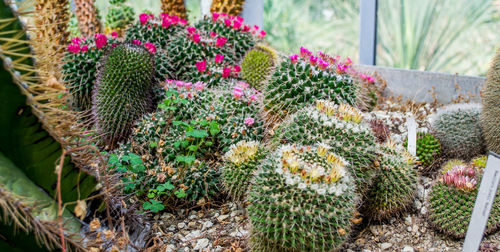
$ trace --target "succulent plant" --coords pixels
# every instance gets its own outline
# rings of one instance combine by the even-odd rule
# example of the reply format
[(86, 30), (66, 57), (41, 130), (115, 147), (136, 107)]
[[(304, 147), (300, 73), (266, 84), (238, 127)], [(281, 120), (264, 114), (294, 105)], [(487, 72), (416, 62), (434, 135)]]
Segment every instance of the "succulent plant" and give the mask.
[(244, 2), (244, 0), (214, 0), (211, 5), (210, 10), (211, 13), (215, 12), (220, 13), (226, 13), (232, 16), (238, 16), (241, 12), (243, 8)]
[(246, 82), (250, 84), (255, 88), (259, 90), (265, 90), (266, 85), (274, 70), (277, 63), (277, 56), (275, 50), (267, 46), (263, 45), (256, 45), (254, 48), (247, 52), (242, 61), (241, 66), (241, 76)]
[(244, 201), (252, 179), (260, 161), (264, 156), (263, 147), (258, 142), (252, 141), (241, 141), (231, 146), (224, 156), (225, 162), (222, 173), (223, 183), (226, 190), (233, 200), (243, 202)]
[(383, 220), (402, 213), (410, 208), (414, 201), (417, 185), (417, 173), (413, 167), (414, 161), (409, 154), (396, 150), (391, 141), (388, 141), (385, 145), (380, 147), (381, 150), (379, 164), (380, 168), (378, 174), (374, 179), (371, 187), (367, 194), (365, 202), (363, 204), (363, 212), (372, 219), (377, 220)]
[(101, 24), (98, 10), (95, 5), (95, 0), (75, 0), (75, 14), (78, 20), (78, 25), (81, 33), (84, 37), (88, 37), (98, 33), (102, 33), (102, 28)]
[(163, 13), (160, 17), (155, 17), (151, 14), (143, 13), (139, 15), (139, 21), (129, 26), (125, 34), (125, 39), (128, 41), (132, 41), (137, 40), (143, 42), (153, 43), (157, 49), (162, 50), (167, 48), (167, 46), (187, 24), (187, 20), (174, 16)]
[(474, 156), (484, 153), (485, 149), (483, 134), (479, 120), (481, 112), (481, 104), (452, 104), (444, 107), (438, 110), (436, 114), (431, 117), (431, 127), (442, 146), (444, 154), (456, 158), (468, 159)]
[(315, 56), (305, 48), (301, 48), (301, 56), (294, 55), (280, 65), (274, 73), (264, 93), (265, 97), (266, 110), (274, 117), (283, 118), (288, 114), (293, 113), (318, 99), (323, 99), (335, 102), (336, 104), (345, 103), (353, 106), (356, 99), (356, 87), (351, 79), (345, 72), (346, 66), (339, 64), (335, 65), (327, 61)]
[(105, 25), (107, 30), (118, 31), (122, 31), (129, 25), (134, 21), (135, 14), (134, 9), (129, 6), (125, 4), (126, 0), (113, 0), (109, 2), (111, 5), (108, 10), (105, 21)]
[[(417, 135), (417, 143), (416, 141), (417, 146), (416, 153), (419, 160), (424, 166), (428, 166), (432, 164), (436, 158), (438, 158), (441, 154), (441, 145), (439, 141), (436, 137), (431, 134), (422, 132), (418, 132)], [(406, 139), (404, 145), (405, 149), (408, 143), (408, 139)]]
[(486, 167), (487, 157), (488, 156), (480, 156), (473, 158), (470, 163), (473, 167), (480, 170)]
[[(429, 194), (429, 209), (428, 220), (432, 227), (441, 232), (454, 238), (463, 238), (466, 234), (478, 192), (478, 188), (481, 181), (482, 173), (482, 169), (478, 169), (462, 161), (462, 163), (457, 162), (443, 171), (434, 183)], [(485, 231), (485, 235), (494, 232), (500, 228), (500, 190), (498, 190), (495, 197)]]
[(372, 179), (376, 172), (374, 165), (376, 158), (375, 139), (369, 128), (361, 124), (362, 120), (361, 112), (355, 108), (345, 104), (335, 105), (334, 103), (318, 99), (316, 107), (309, 107), (302, 109), (285, 121), (275, 130), (272, 145), (276, 145), (284, 142), (294, 144), (311, 145), (319, 142), (323, 142), (331, 147), (331, 151), (343, 156), (346, 160), (352, 164), (351, 176), (355, 181), (358, 190), (362, 195), (367, 190), (371, 183)]
[(152, 109), (152, 84), (155, 71), (154, 64), (154, 55), (144, 47), (129, 43), (124, 43), (118, 45), (109, 51), (103, 60), (102, 68), (101, 68), (94, 92), (93, 107), (96, 123), (96, 127), (103, 143), (111, 148), (116, 147), (117, 143), (126, 139), (131, 132), (131, 128), (135, 120)]
[(166, 13), (173, 16), (177, 16), (183, 19), (187, 19), (187, 16), (185, 4), (184, 0), (161, 0), (161, 5), (162, 13)]
[(500, 120), (498, 115), (500, 114), (500, 99), (499, 95), (500, 91), (500, 50), (497, 50), (496, 54), (491, 63), (491, 66), (487, 74), (487, 78), (483, 88), (482, 94), (483, 110), (480, 118), (482, 127), (484, 132), (484, 136), (488, 150), (498, 153), (500, 153)]
[(252, 246), (263, 251), (329, 251), (337, 249), (348, 239), (352, 225), (351, 220), (355, 215), (357, 200), (354, 182), (348, 172), (350, 164), (337, 154), (328, 151), (328, 147), (324, 144), (317, 147), (303, 147), (292, 145), (284, 145), (279, 148), (262, 162), (248, 196), (248, 201), (251, 202), (247, 210), (252, 228), (251, 233)]

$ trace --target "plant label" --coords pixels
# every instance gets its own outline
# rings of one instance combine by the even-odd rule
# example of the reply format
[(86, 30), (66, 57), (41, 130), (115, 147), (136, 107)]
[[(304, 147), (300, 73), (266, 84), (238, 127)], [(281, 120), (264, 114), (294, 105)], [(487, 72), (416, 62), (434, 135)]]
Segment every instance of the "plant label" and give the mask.
[(417, 130), (417, 124), (414, 117), (409, 117), (407, 120), (408, 136), (408, 140), (407, 151), (414, 156), (416, 156), (416, 150)]
[(478, 251), (486, 226), (491, 209), (492, 208), (500, 180), (500, 155), (493, 152), (490, 152), (479, 189), (472, 215), (468, 228), (462, 251), (465, 252)]

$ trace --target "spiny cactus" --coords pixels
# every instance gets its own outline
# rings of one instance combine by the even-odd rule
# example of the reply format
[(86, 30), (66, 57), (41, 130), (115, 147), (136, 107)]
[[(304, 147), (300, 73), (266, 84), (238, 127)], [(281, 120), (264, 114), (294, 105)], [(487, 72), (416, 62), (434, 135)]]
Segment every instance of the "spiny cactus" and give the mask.
[(483, 88), (482, 96), (483, 108), (481, 116), (481, 125), (484, 131), (484, 135), (488, 149), (493, 152), (500, 153), (500, 96), (499, 98), (500, 90), (500, 48), (491, 62), (491, 66), (487, 74), (487, 78)]
[(220, 54), (216, 54), (214, 59), (204, 59), (201, 61), (196, 62), (195, 66), (192, 66), (189, 72), (190, 74), (185, 77), (187, 80), (195, 82), (201, 81), (207, 84), (208, 87), (213, 88), (223, 88), (227, 83), (230, 78), (235, 79), (239, 79), (238, 76), (242, 68), (238, 65), (231, 65), (226, 61), (224, 56)]
[(102, 68), (101, 68), (94, 92), (93, 107), (93, 112), (95, 116), (97, 130), (102, 138), (103, 143), (110, 148), (114, 148), (118, 142), (126, 139), (131, 132), (131, 128), (135, 120), (139, 119), (140, 116), (152, 109), (152, 83), (155, 70), (154, 65), (154, 55), (144, 47), (129, 43), (126, 43), (118, 45), (109, 51), (103, 60)]
[(75, 4), (75, 14), (78, 20), (78, 25), (81, 33), (84, 37), (88, 37), (98, 33), (102, 33), (102, 28), (99, 15), (98, 10), (95, 5), (95, 0), (74, 0)]
[(160, 17), (155, 17), (151, 14), (143, 13), (139, 15), (139, 21), (129, 27), (126, 31), (125, 38), (127, 41), (131, 41), (135, 40), (152, 43), (159, 49), (166, 49), (169, 42), (173, 40), (177, 35), (187, 24), (187, 20), (175, 16), (171, 16), (163, 12)]
[(395, 149), (390, 140), (383, 146), (381, 146), (381, 150), (379, 163), (380, 167), (379, 171), (373, 182), (372, 186), (368, 192), (363, 208), (364, 213), (372, 219), (377, 220), (383, 220), (401, 213), (409, 208), (413, 203), (416, 194), (417, 182), (417, 173), (413, 167), (414, 160), (410, 156), (410, 154), (400, 152)]
[(183, 19), (187, 19), (187, 16), (185, 4), (184, 0), (163, 0), (161, 1), (161, 5), (162, 13), (163, 13), (169, 14), (167, 15), (177, 16)]
[(210, 8), (210, 12), (213, 13), (213, 12), (226, 13), (232, 16), (238, 16), (243, 9), (244, 0), (213, 0)]
[[(433, 185), (429, 194), (429, 209), (428, 220), (432, 227), (441, 232), (455, 238), (463, 238), (466, 234), (469, 223), (471, 217), (482, 176), (482, 169), (473, 166), (462, 161), (461, 165), (458, 163), (443, 171)], [(496, 194), (485, 231), (485, 235), (494, 232), (500, 228), (500, 189)]]
[(453, 104), (439, 109), (436, 114), (431, 117), (431, 127), (442, 146), (444, 154), (453, 157), (468, 159), (474, 156), (484, 153), (485, 149), (483, 134), (480, 123), (481, 105), (479, 104)]
[(108, 10), (106, 17), (105, 24), (107, 30), (112, 31), (116, 31), (122, 33), (127, 26), (131, 24), (134, 20), (135, 13), (133, 8), (125, 4), (126, 0), (110, 0), (109, 2), (111, 5)]
[(241, 72), (241, 77), (255, 88), (259, 90), (265, 90), (266, 85), (269, 79), (272, 74), (277, 63), (277, 56), (275, 50), (267, 46), (263, 45), (259, 45), (247, 52), (247, 53), (244, 57), (241, 64), (242, 71)]
[(352, 164), (352, 168), (351, 175), (355, 180), (358, 191), (363, 195), (370, 185), (376, 170), (373, 163), (376, 159), (375, 139), (369, 128), (361, 124), (362, 120), (361, 112), (355, 108), (345, 104), (337, 105), (327, 101), (322, 100), (318, 100), (315, 107), (308, 107), (300, 110), (277, 128), (271, 145), (276, 145), (285, 142), (294, 144), (311, 145), (319, 142), (323, 142), (329, 145), (332, 151), (342, 156)]
[(252, 179), (260, 161), (264, 156), (263, 148), (258, 142), (252, 141), (241, 141), (230, 147), (228, 152), (224, 155), (225, 163), (222, 174), (223, 178), (223, 183), (226, 190), (234, 201), (244, 201)]
[(293, 113), (318, 99), (323, 99), (335, 102), (336, 104), (345, 103), (353, 105), (356, 99), (356, 87), (351, 79), (346, 73), (347, 65), (340, 63), (335, 63), (334, 59), (330, 61), (322, 59), (321, 55), (318, 57), (314, 56), (309, 50), (301, 47), (301, 56), (297, 55), (292, 56), (281, 64), (274, 73), (264, 93), (265, 97), (266, 110), (271, 114), (271, 118), (277, 117), (282, 118), (288, 114)]
[(288, 145), (283, 145), (263, 161), (248, 196), (248, 201), (252, 203), (248, 208), (249, 219), (252, 226), (251, 239), (254, 250), (266, 248), (258, 251), (330, 251), (340, 248), (349, 236), (351, 229), (351, 219), (355, 217), (355, 212), (357, 201), (354, 182), (348, 172), (350, 164), (341, 157), (329, 151), (327, 145), (321, 145), (317, 147), (303, 147)]
[[(441, 145), (438, 139), (431, 134), (422, 132), (417, 132), (417, 148), (416, 153), (419, 160), (424, 166), (428, 166), (432, 164), (436, 158), (440, 157), (441, 151)], [(404, 145), (405, 149), (407, 147), (408, 139), (406, 139)]]

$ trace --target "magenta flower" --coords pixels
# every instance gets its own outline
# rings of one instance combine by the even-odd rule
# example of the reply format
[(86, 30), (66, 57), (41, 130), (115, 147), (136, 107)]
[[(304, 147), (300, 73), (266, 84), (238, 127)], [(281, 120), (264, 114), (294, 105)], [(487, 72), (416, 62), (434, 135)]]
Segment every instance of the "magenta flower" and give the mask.
[(229, 68), (223, 68), (222, 77), (225, 78), (229, 77), (231, 73), (231, 69)]
[(171, 24), (176, 25), (180, 22), (180, 18), (177, 16), (169, 16), (168, 19), (170, 20)]
[(258, 36), (261, 38), (264, 38), (266, 36), (266, 32), (263, 30), (261, 30)]
[(361, 72), (360, 77), (362, 80), (366, 80), (367, 79), (367, 75), (366, 75), (362, 73)]
[(242, 30), (243, 32), (247, 32), (250, 31), (251, 27), (248, 25), (244, 25)]
[(312, 55), (312, 52), (307, 49), (303, 47), (301, 47), (300, 50), (300, 56), (304, 58), (306, 58)]
[(289, 56), (289, 60), (290, 59), (293, 64), (294, 62), (294, 64), (298, 62), (298, 55), (296, 54), (294, 55)]
[(352, 64), (352, 60), (348, 57), (349, 58), (346, 58), (345, 64), (347, 65), (351, 65)]
[(80, 45), (80, 42), (83, 40), (79, 37), (75, 37), (71, 39), (71, 41), (73, 44)]
[(184, 19), (180, 19), (179, 21), (180, 25), (184, 26), (187, 25), (188, 21)]
[(237, 30), (241, 28), (242, 24), (240, 21), (236, 20), (233, 22), (233, 29), (236, 29)]
[(235, 73), (239, 73), (241, 71), (241, 67), (239, 65), (235, 65), (234, 64), (233, 69)]
[(103, 34), (96, 34), (95, 33), (94, 38), (96, 45), (97, 49), (99, 49), (103, 47), (107, 44), (107, 37)]
[(217, 54), (215, 57), (215, 63), (221, 63), (223, 61), (224, 57), (223, 55)]
[(217, 21), (220, 15), (219, 13), (215, 12), (212, 13), (212, 18), (214, 22)]
[(88, 47), (89, 46), (85, 45), (81, 47), (81, 51), (83, 52), (87, 52), (88, 51)]
[(311, 65), (315, 66), (317, 64), (318, 58), (312, 55), (310, 56), (309, 57), (309, 61)]
[(205, 85), (206, 84), (200, 81), (199, 81), (194, 84), (194, 88), (198, 91), (200, 91), (204, 89)]
[(188, 92), (187, 95), (188, 98), (192, 98), (192, 96), (191, 92)]
[(200, 34), (196, 34), (196, 33), (192, 35), (192, 38), (195, 43), (199, 43), (201, 40)]
[(239, 81), (237, 86), (234, 87), (241, 87), (242, 90), (244, 90), (250, 86), (250, 85), (245, 82), (241, 81)]
[(257, 97), (254, 93), (254, 95), (251, 95), (250, 98), (251, 101), (257, 101)]
[(185, 81), (184, 86), (186, 89), (190, 89), (192, 84), (191, 82), (186, 82)]
[(321, 59), (320, 59), (318, 64), (318, 68), (322, 69), (320, 70), (326, 70), (324, 69), (328, 68), (329, 64), (328, 62)]
[(146, 24), (151, 17), (152, 19), (152, 15), (145, 13), (143, 13), (139, 15), (139, 19), (142, 25)]
[(219, 47), (225, 46), (223, 45), (227, 42), (227, 38), (223, 37), (218, 37), (216, 41), (216, 46)]
[(154, 44), (148, 42), (144, 44), (144, 48), (145, 47), (150, 51), (148, 52), (155, 53), (156, 53), (156, 48)]
[(141, 45), (142, 42), (138, 40), (133, 40), (133, 42), (132, 40), (133, 44), (137, 45)]
[(162, 22), (161, 26), (164, 28), (170, 28), (168, 27), (172, 24), (168, 18), (164, 18), (163, 20), (162, 18)]
[(184, 87), (184, 81), (176, 81), (176, 84), (177, 88), (181, 88)]
[(188, 27), (186, 28), (188, 32), (188, 33), (192, 34), (195, 33), (196, 29), (195, 27)]
[(230, 27), (231, 25), (231, 20), (230, 19), (226, 19), (225, 18), (224, 23), (226, 27)]
[(250, 118), (246, 118), (245, 117), (244, 122), (247, 126), (252, 126), (255, 122), (255, 120), (254, 119), (249, 117)]
[(369, 76), (365, 79), (370, 83), (374, 83), (375, 81), (374, 77), (370, 76)]
[(204, 73), (206, 71), (207, 65), (206, 60), (202, 60), (204, 61), (200, 61), (196, 62), (196, 65), (197, 69), (200, 73)]
[(115, 48), (117, 45), (117, 43), (114, 43), (110, 45), (112, 46), (110, 47)]
[(211, 38), (213, 38), (217, 36), (218, 35), (214, 32), (212, 31), (209, 33)]
[(76, 53), (75, 54), (80, 52), (80, 48), (79, 45), (75, 44), (69, 44), (67, 48), (68, 51), (72, 53)]
[(336, 72), (339, 74), (344, 74), (346, 72), (347, 66), (341, 63), (337, 65)]
[(237, 99), (241, 98), (243, 95), (244, 94), (242, 89), (240, 88), (242, 87), (233, 87), (233, 93), (232, 93), (234, 98)]
[(243, 18), (239, 16), (237, 16), (236, 19), (238, 22), (243, 23), (244, 22), (244, 18)]

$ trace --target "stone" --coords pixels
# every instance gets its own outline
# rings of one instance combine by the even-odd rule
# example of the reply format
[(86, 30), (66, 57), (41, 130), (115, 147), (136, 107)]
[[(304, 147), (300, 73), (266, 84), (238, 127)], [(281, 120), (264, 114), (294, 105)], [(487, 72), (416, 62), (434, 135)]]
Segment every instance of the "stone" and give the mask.
[(217, 218), (219, 222), (221, 222), (227, 219), (228, 217), (229, 219), (229, 215), (222, 215)]
[(426, 215), (428, 212), (427, 207), (423, 206), (420, 211), (420, 212), (422, 215)]
[(169, 226), (168, 230), (171, 231), (175, 231), (175, 229), (176, 229), (174, 225), (170, 225), (172, 226)]
[(180, 229), (182, 229), (186, 227), (186, 224), (183, 222), (181, 222), (177, 224), (177, 227)]
[(385, 242), (387, 243), (382, 243), (380, 246), (382, 250), (386, 250), (392, 247), (392, 243), (389, 243)]
[(425, 194), (425, 190), (423, 185), (419, 184), (417, 186), (417, 194), (419, 199), (422, 200), (424, 199)]
[(207, 238), (203, 238), (203, 239), (198, 240), (194, 248), (195, 251), (200, 251), (206, 248), (209, 244), (209, 240)]
[(192, 221), (188, 223), (188, 227), (191, 228), (197, 227), (196, 226), (196, 222), (194, 221)]
[(170, 244), (166, 247), (165, 252), (175, 252), (176, 250), (176, 249), (175, 245), (171, 244)]
[(402, 252), (414, 252), (414, 251), (413, 247), (407, 245), (403, 247)]
[(212, 227), (213, 225), (214, 224), (210, 221), (205, 221), (207, 222), (203, 223), (202, 229), (204, 230)]

